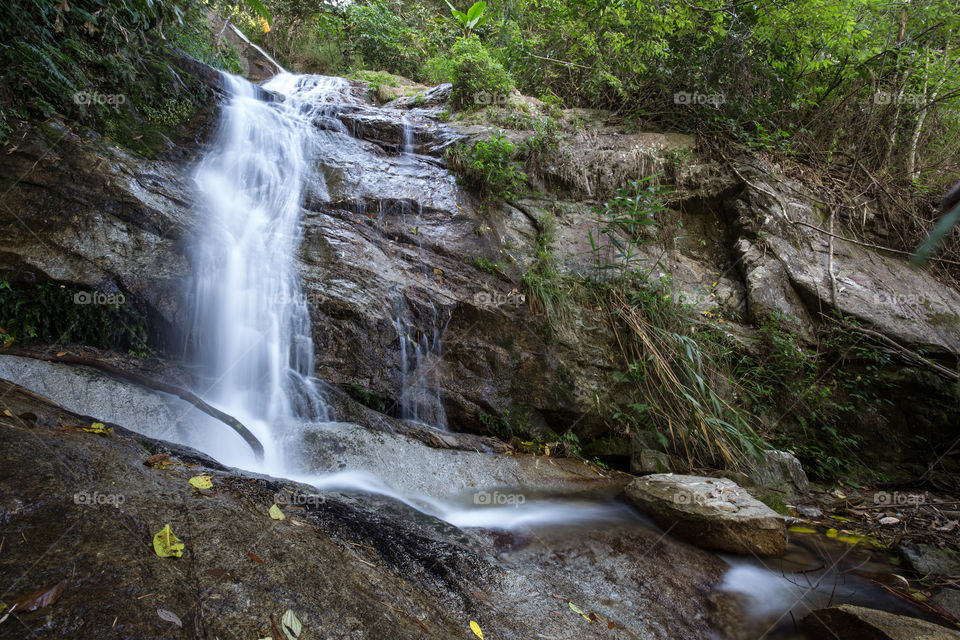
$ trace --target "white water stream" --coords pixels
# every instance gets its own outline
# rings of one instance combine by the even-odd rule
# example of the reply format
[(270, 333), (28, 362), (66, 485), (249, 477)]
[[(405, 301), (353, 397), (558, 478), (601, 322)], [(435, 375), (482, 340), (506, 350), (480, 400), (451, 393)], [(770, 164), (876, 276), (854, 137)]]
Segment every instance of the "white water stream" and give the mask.
[[(223, 435), (223, 425), (212, 426), (202, 448), (226, 464), (303, 482), (325, 489), (367, 492), (388, 496), (458, 526), (510, 529), (525, 526), (637, 520), (630, 510), (619, 504), (533, 498), (518, 505), (475, 505), (454, 497), (448, 500), (404, 494), (370, 473), (350, 470), (333, 474), (303, 475), (289, 463), (290, 429), (299, 429), (305, 419), (319, 425), (331, 418), (316, 382), (311, 377), (313, 356), (308, 305), (300, 288), (296, 260), (300, 236), (299, 216), (305, 189), (325, 193), (323, 178), (314, 168), (325, 154), (343, 155), (343, 145), (356, 144), (336, 116), (350, 87), (344, 79), (280, 74), (262, 86), (282, 99), (264, 100), (264, 92), (242, 79), (224, 74), (228, 96), (214, 144), (197, 167), (195, 178), (207, 223), (196, 249), (194, 344), (205, 378), (200, 390), (207, 401), (240, 420), (263, 442), (266, 459), (258, 462), (240, 438)], [(404, 417), (445, 427), (437, 382), (420, 373), (439, 352), (440, 322), (435, 311), (430, 334), (422, 330), (417, 338), (404, 322), (405, 310), (398, 307), (394, 321), (400, 335), (402, 369), (409, 372), (402, 391)], [(411, 128), (404, 118), (404, 156), (414, 161)]]

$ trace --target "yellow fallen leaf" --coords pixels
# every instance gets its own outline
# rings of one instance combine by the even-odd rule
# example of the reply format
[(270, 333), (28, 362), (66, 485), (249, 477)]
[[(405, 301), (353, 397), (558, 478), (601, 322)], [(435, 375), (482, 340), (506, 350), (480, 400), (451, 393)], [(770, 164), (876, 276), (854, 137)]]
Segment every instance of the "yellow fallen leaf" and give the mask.
[(153, 544), (155, 552), (159, 557), (181, 557), (183, 552), (184, 544), (172, 531), (170, 525), (168, 524), (156, 534), (153, 539)]
[(444, 274), (443, 270), (438, 268), (434, 268), (433, 271), (434, 274), (438, 275), (442, 275)]
[(273, 504), (269, 510), (269, 514), (272, 519), (277, 520), (284, 520), (286, 516), (283, 513), (277, 505)]
[(580, 614), (585, 619), (592, 622), (591, 618), (582, 610), (571, 602), (568, 602), (569, 608), (576, 613)]
[(481, 629), (477, 622), (470, 620), (470, 627), (473, 633), (481, 640), (483, 640), (484, 637)]
[(197, 475), (189, 479), (189, 484), (199, 490), (210, 489), (212, 488), (212, 477), (209, 475)]
[(113, 430), (104, 425), (104, 423), (98, 422), (94, 422), (88, 427), (81, 427), (84, 431), (101, 435), (109, 435)]
[(788, 528), (788, 531), (796, 533), (802, 533), (809, 534), (816, 533), (816, 530), (808, 527), (798, 526), (792, 526)]

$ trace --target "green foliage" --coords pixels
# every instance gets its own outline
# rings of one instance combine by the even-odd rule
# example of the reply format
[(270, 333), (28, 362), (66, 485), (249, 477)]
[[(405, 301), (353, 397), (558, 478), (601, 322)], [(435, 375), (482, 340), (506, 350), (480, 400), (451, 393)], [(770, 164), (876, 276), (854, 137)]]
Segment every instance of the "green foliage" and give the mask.
[(441, 84), (451, 82), (453, 75), (453, 61), (446, 55), (438, 55), (428, 59), (424, 64), (424, 68), (423, 79), (430, 84)]
[(55, 113), (94, 126), (120, 118), (136, 121), (139, 107), (145, 104), (155, 104), (172, 93), (166, 85), (156, 94), (141, 84), (144, 77), (165, 77), (170, 83), (177, 84), (165, 56), (178, 47), (209, 63), (229, 65), (236, 55), (232, 50), (214, 51), (211, 45), (203, 7), (185, 0), (144, 1), (134, 0), (79, 0), (69, 3), (52, 0), (12, 0), (0, 17), (0, 31), (12, 35), (0, 42), (0, 64), (5, 70), (0, 82), (0, 134), (5, 138), (11, 130), (12, 120), (45, 118)]
[(345, 387), (346, 394), (354, 400), (367, 407), (381, 413), (386, 412), (387, 406), (386, 402), (379, 394), (356, 383), (350, 383)]
[(470, 36), (471, 32), (484, 24), (487, 20), (488, 16), (485, 12), (487, 3), (482, 0), (474, 3), (465, 14), (455, 9), (449, 1), (445, 0), (453, 16), (463, 29), (465, 38)]
[(491, 275), (503, 278), (506, 266), (499, 261), (495, 262), (487, 258), (482, 257), (474, 260), (474, 265), (479, 269)]
[(555, 241), (556, 231), (554, 216), (545, 212), (537, 221), (536, 260), (522, 278), (523, 289), (529, 298), (531, 307), (534, 312), (545, 316), (551, 328), (558, 329), (570, 321), (572, 310), (571, 285), (560, 271), (551, 247)]
[(742, 356), (735, 363), (734, 372), (741, 386), (743, 400), (751, 410), (778, 425), (773, 443), (795, 453), (814, 478), (827, 480), (834, 479), (858, 464), (857, 455), (863, 439), (855, 427), (876, 414), (884, 404), (882, 370), (889, 361), (889, 354), (872, 347), (857, 334), (850, 320), (839, 318), (825, 327), (820, 337), (820, 353), (811, 352), (800, 344), (796, 335), (788, 329), (790, 319), (774, 313), (761, 324), (758, 344), (761, 353), (756, 357)]
[(636, 275), (639, 263), (645, 261), (640, 251), (641, 247), (656, 240), (650, 232), (658, 227), (657, 216), (669, 210), (664, 201), (675, 192), (666, 187), (656, 184), (657, 176), (652, 176), (631, 182), (628, 187), (619, 188), (614, 197), (599, 207), (594, 208), (597, 226), (589, 231), (589, 239), (600, 281), (612, 280), (621, 283), (626, 279)]
[(376, 1), (367, 3), (352, 3), (346, 8), (349, 40), (349, 56), (355, 61), (369, 68), (386, 70), (409, 77), (416, 76), (421, 65), (421, 52), (414, 47), (415, 39), (411, 29), (405, 24), (401, 15), (391, 9), (386, 2)]
[[(457, 86), (455, 108), (475, 106), (475, 94), (483, 92), (500, 101), (514, 81), (522, 92), (572, 106), (610, 109), (645, 127), (708, 131), (735, 138), (753, 149), (791, 153), (827, 167), (856, 147), (856, 157), (866, 171), (890, 173), (921, 195), (957, 173), (960, 151), (960, 111), (955, 107), (960, 90), (960, 49), (954, 45), (960, 21), (954, 0), (894, 3), (878, 0), (804, 0), (783, 4), (752, 4), (726, 0), (663, 3), (658, 0), (606, 3), (593, 0), (519, 0), (474, 7), (450, 20), (438, 18), (450, 6), (437, 0), (357, 0), (340, 9), (326, 4), (311, 9), (288, 0), (268, 1), (280, 21), (269, 37), (296, 40), (311, 32), (311, 21), (321, 35), (317, 43), (336, 42), (347, 68), (377, 68), (436, 83), (451, 77)], [(512, 81), (471, 84), (499, 66)], [(458, 42), (449, 67), (446, 58), (458, 34), (473, 33), (469, 52)]]
[(367, 86), (368, 92), (372, 97), (381, 102), (386, 102), (392, 98), (393, 95), (384, 90), (389, 87), (394, 88), (399, 87), (399, 81), (396, 76), (385, 72), (380, 72), (365, 70), (361, 70), (354, 73), (352, 77), (366, 82)]
[(13, 284), (0, 280), (0, 325), (4, 333), (2, 339), (4, 343), (28, 344), (32, 343), (51, 344), (78, 343), (112, 350), (130, 350), (140, 355), (148, 355), (146, 322), (144, 316), (119, 293), (103, 298), (107, 303), (90, 303), (93, 293), (49, 282), (35, 285)]
[(446, 157), (451, 169), (457, 173), (465, 185), (485, 197), (500, 197), (511, 200), (525, 188), (526, 176), (518, 159), (519, 148), (502, 134), (486, 140), (480, 140), (471, 145), (459, 144), (448, 149)]
[(503, 103), (507, 100), (514, 88), (512, 79), (501, 63), (494, 59), (478, 38), (460, 39), (451, 50), (452, 65), (451, 78), (452, 86), (451, 101), (454, 107), (459, 109), (474, 108), (494, 103)]

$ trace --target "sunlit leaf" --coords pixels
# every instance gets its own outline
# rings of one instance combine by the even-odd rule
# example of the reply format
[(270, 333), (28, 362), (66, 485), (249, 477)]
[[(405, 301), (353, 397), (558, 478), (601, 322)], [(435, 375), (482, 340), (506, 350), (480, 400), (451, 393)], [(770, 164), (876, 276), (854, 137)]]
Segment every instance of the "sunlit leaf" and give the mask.
[(88, 427), (86, 426), (82, 427), (82, 430), (87, 432), (94, 433), (100, 435), (108, 435), (112, 433), (112, 429), (105, 426), (104, 423), (98, 422), (94, 422)]
[(183, 552), (184, 546), (183, 542), (173, 533), (169, 524), (168, 524), (156, 534), (153, 539), (153, 544), (155, 552), (159, 557), (181, 557)]
[(484, 637), (481, 628), (477, 622), (471, 620), (469, 624), (471, 630), (476, 636), (482, 640)]
[(212, 477), (209, 475), (196, 475), (198, 476), (191, 477), (188, 482), (194, 487), (199, 490), (208, 489), (212, 488)]
[(283, 513), (277, 504), (273, 504), (269, 510), (269, 514), (272, 519), (277, 520), (284, 520), (286, 516)]

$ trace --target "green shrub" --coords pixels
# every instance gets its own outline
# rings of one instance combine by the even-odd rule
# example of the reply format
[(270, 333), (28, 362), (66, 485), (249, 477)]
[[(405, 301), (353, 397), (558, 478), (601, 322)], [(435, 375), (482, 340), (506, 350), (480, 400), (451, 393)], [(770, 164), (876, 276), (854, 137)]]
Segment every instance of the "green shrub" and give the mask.
[(519, 147), (501, 135), (486, 140), (479, 141), (470, 146), (461, 144), (451, 148), (446, 156), (451, 168), (460, 175), (466, 186), (478, 192), (483, 196), (498, 196), (509, 199), (521, 192), (525, 185), (526, 177), (517, 158)]
[(453, 61), (447, 56), (439, 55), (428, 59), (424, 65), (424, 79), (431, 84), (441, 84), (451, 82), (453, 74)]
[(453, 60), (451, 78), (453, 85), (451, 100), (454, 107), (462, 109), (504, 103), (513, 90), (514, 86), (511, 76), (498, 61), (493, 58), (477, 38), (459, 39), (450, 52)]
[(50, 282), (39, 284), (15, 284), (0, 280), (0, 341), (4, 346), (36, 343), (47, 344), (78, 343), (108, 349), (121, 350), (126, 349), (141, 355), (148, 355), (146, 320), (142, 313), (120, 292), (109, 294), (77, 289)]

